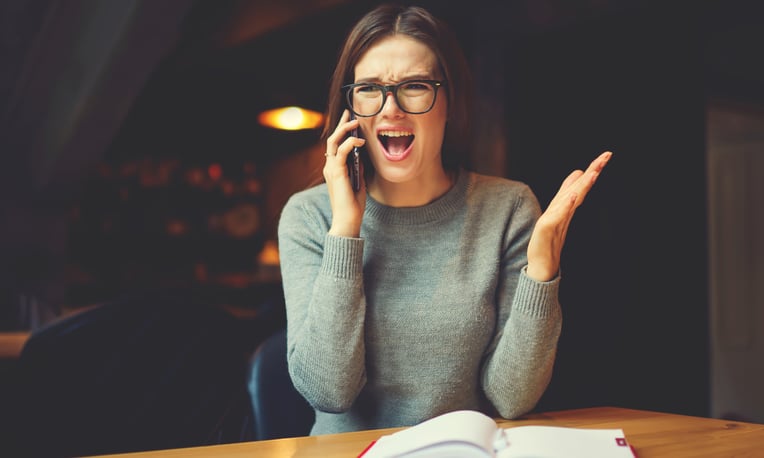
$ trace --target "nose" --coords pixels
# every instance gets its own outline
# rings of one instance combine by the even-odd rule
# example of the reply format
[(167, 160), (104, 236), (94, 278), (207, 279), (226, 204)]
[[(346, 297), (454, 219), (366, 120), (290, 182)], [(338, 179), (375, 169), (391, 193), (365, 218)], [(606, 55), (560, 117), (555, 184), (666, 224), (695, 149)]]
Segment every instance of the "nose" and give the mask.
[(382, 116), (393, 117), (401, 117), (404, 113), (400, 108), (395, 97), (393, 91), (386, 92), (385, 98), (381, 112)]

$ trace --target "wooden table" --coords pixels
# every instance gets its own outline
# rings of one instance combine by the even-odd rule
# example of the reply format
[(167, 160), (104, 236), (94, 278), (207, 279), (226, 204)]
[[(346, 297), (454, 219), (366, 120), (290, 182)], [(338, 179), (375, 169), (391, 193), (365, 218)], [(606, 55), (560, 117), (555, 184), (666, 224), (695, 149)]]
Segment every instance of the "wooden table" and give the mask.
[(30, 332), (22, 331), (17, 332), (0, 332), (0, 359), (17, 359), (19, 356), (26, 342), (30, 335)]
[[(499, 420), (498, 424), (504, 428), (529, 424), (600, 428), (621, 428), (640, 458), (668, 457), (672, 458), (699, 457), (727, 458), (736, 457), (764, 457), (764, 425), (698, 417), (610, 407), (597, 407), (529, 415), (517, 420)], [(268, 458), (303, 457), (329, 458), (338, 457), (355, 458), (369, 443), (382, 435), (391, 433), (401, 428), (392, 428), (319, 436), (282, 439), (170, 450), (131, 453), (105, 456), (131, 458), (158, 458), (181, 457), (187, 458), (214, 457)]]

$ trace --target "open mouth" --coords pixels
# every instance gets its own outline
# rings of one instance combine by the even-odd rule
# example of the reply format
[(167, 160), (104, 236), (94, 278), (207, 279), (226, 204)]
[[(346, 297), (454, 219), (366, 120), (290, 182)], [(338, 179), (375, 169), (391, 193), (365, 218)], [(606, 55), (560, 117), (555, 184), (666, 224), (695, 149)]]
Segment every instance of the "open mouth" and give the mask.
[(393, 158), (402, 158), (410, 148), (414, 140), (415, 136), (411, 132), (399, 131), (383, 131), (378, 134), (378, 138), (384, 150), (386, 156)]

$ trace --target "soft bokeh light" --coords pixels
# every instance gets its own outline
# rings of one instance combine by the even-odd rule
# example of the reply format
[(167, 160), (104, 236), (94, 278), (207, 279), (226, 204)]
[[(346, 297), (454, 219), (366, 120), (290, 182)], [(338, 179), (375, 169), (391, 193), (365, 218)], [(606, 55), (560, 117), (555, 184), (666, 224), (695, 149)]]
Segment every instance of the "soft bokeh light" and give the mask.
[(259, 123), (265, 126), (285, 130), (294, 130), (311, 129), (319, 127), (323, 124), (323, 115), (317, 112), (294, 106), (265, 111), (258, 116)]
[(223, 172), (222, 167), (220, 164), (215, 163), (208, 165), (208, 174), (211, 179), (215, 181), (219, 180), (222, 176)]

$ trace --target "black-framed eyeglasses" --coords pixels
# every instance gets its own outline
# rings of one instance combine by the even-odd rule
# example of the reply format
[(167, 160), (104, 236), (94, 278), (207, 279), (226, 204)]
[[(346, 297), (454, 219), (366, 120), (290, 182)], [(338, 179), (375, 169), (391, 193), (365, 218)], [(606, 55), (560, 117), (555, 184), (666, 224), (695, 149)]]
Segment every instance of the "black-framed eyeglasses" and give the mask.
[(435, 103), (438, 89), (446, 83), (435, 80), (407, 80), (394, 85), (383, 85), (372, 83), (356, 83), (343, 86), (342, 89), (345, 93), (348, 106), (355, 115), (361, 117), (367, 117), (374, 116), (381, 111), (387, 98), (387, 93), (392, 93), (396, 103), (401, 110), (410, 114), (424, 114), (431, 110)]

